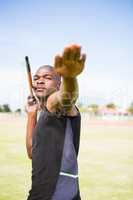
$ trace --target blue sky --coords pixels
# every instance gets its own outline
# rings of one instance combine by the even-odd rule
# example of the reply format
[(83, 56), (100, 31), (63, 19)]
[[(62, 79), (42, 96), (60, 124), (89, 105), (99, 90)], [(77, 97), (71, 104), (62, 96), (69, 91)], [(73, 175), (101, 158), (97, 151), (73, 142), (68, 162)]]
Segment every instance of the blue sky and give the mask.
[(123, 107), (129, 105), (133, 100), (133, 94), (132, 90), (133, 82), (133, 1), (131, 0), (104, 1), (100, 0), (91, 1), (87, 0), (77, 1), (76, 0), (58, 1), (51, 0), (47, 1), (36, 0), (28, 1), (0, 1), (0, 81), (1, 79), (0, 89), (1, 93), (0, 98), (0, 104), (9, 103), (13, 109), (24, 105), (28, 91), (24, 58), (25, 54), (29, 56), (32, 68), (32, 72), (33, 74), (39, 65), (46, 64), (53, 64), (55, 55), (62, 52), (65, 46), (72, 43), (79, 43), (82, 47), (82, 52), (87, 54), (86, 66), (84, 72), (78, 77), (80, 92), (80, 100), (86, 104), (95, 103), (103, 104), (112, 101)]

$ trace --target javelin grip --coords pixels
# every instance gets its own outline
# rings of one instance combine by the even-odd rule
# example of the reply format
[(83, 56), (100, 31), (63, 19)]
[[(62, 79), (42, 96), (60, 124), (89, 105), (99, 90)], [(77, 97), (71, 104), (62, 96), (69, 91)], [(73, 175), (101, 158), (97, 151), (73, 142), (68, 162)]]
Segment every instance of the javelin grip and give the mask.
[(31, 71), (30, 67), (29, 60), (28, 56), (25, 56), (26, 65), (28, 78), (29, 87), (30, 91), (30, 95), (33, 96), (32, 85), (32, 80)]

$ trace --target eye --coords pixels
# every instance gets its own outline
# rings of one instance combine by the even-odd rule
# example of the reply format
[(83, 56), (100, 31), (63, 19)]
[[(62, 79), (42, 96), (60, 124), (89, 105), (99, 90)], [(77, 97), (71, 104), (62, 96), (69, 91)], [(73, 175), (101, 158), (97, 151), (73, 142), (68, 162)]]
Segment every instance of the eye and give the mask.
[(52, 77), (50, 76), (46, 76), (46, 79), (51, 80), (52, 80)]
[(38, 78), (38, 76), (34, 76), (33, 79), (35, 82)]

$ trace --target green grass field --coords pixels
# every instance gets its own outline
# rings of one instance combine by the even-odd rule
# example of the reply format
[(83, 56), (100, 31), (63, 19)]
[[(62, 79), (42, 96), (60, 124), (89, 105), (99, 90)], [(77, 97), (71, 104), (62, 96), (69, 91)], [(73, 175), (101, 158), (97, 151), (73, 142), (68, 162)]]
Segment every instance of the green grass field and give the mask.
[[(82, 200), (133, 200), (133, 122), (107, 122), (90, 120), (85, 116), (83, 117), (81, 143), (79, 158), (79, 163), (80, 185), (81, 190)], [(26, 200), (27, 195), (30, 188), (31, 168), (31, 161), (27, 158), (25, 146), (25, 127), (26, 119), (20, 117), (0, 115), (0, 152), (1, 150), (0, 159), (0, 200)]]

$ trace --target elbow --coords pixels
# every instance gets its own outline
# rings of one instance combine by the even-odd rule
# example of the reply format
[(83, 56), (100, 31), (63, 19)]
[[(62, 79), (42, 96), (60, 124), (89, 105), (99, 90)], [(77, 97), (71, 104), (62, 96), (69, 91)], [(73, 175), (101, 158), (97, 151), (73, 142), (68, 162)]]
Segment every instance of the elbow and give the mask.
[(78, 98), (73, 98), (69, 99), (63, 99), (61, 102), (61, 106), (65, 108), (66, 111), (70, 111), (75, 104), (77, 99)]
[(31, 159), (32, 159), (32, 155), (31, 151), (28, 151), (27, 154), (28, 154), (28, 158)]
[(27, 154), (29, 159), (32, 159), (32, 147), (30, 146), (31, 147), (27, 147)]
[(29, 155), (28, 153), (28, 158), (31, 159), (32, 159), (32, 155), (31, 154)]
[(70, 107), (74, 105), (76, 102), (78, 98), (78, 92), (66, 92), (62, 94), (60, 100), (62, 105)]

